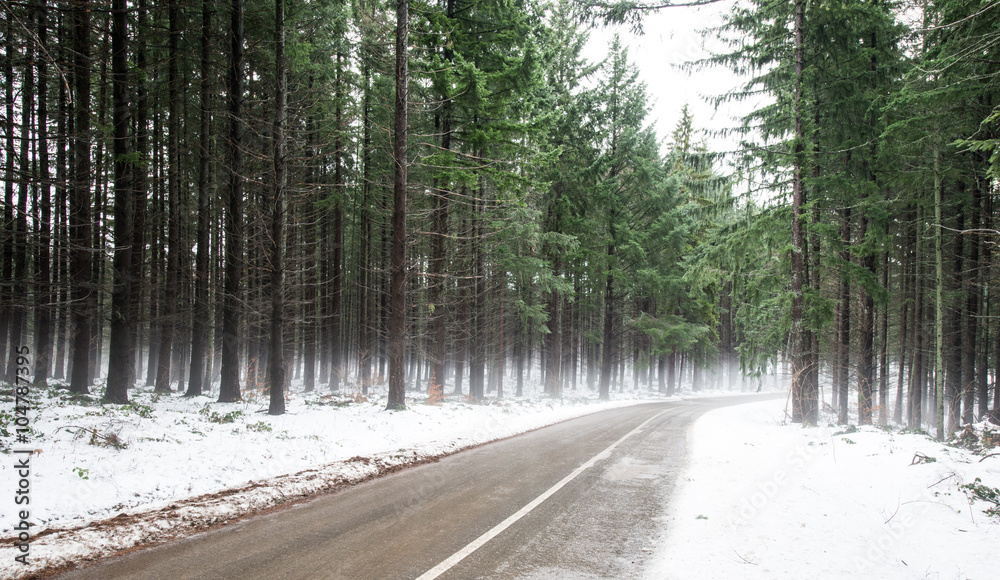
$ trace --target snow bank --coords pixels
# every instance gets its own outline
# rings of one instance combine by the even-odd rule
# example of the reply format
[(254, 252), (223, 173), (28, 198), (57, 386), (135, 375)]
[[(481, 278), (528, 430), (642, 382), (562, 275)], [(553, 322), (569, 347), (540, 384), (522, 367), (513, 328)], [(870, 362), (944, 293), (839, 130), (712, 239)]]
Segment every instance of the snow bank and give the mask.
[(765, 579), (786, 578), (876, 578), (885, 579), (931, 578), (996, 579), (994, 557), (1000, 542), (1000, 518), (985, 515), (991, 504), (974, 500), (962, 486), (981, 478), (982, 484), (1000, 488), (1000, 456), (986, 457), (935, 442), (927, 436), (865, 427), (854, 432), (834, 424), (835, 418), (826, 416), (817, 429), (782, 425), (786, 401), (774, 400), (711, 411), (694, 423), (689, 434), (691, 461), (669, 503), (671, 507), (660, 547), (645, 577), (655, 580), (717, 578)]

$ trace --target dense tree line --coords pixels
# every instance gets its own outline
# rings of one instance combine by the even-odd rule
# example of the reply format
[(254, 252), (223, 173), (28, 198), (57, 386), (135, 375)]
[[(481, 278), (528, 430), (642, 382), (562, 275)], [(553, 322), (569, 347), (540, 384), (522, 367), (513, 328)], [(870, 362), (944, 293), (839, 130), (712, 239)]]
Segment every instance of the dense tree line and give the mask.
[(553, 396), (586, 382), (605, 396), (629, 376), (666, 391), (676, 388), (684, 361), (696, 382), (711, 357), (718, 322), (711, 295), (693, 300), (683, 285), (684, 253), (713, 222), (685, 210), (702, 204), (701, 191), (725, 198), (726, 183), (712, 175), (708, 153), (695, 142), (690, 116), (677, 128), (684, 136), (665, 159), (647, 121), (647, 95), (626, 52), (617, 42), (605, 63), (586, 63), (580, 53), (587, 37), (570, 3), (541, 7), (526, 2), (352, 3), (277, 1), (93, 3), (83, 1), (11, 3), (5, 13), (4, 214), (2, 312), (3, 353), (28, 343), (36, 354), (35, 382), (65, 381), (72, 391), (123, 404), (136, 383), (195, 396), (217, 388), (220, 401), (240, 400), (248, 390), (271, 392), (271, 412), (283, 412), (282, 386), (299, 377), (307, 390), (389, 386), (391, 408), (403, 406), (401, 388), (426, 390), (434, 400), (454, 392), (476, 399), (521, 390), (535, 367)]
[[(915, 4), (877, 0), (821, 2), (755, 0), (736, 4), (719, 31), (733, 49), (701, 64), (731, 66), (749, 80), (718, 102), (755, 95), (770, 97), (734, 131), (744, 141), (729, 161), (745, 179), (740, 186), (718, 174), (719, 157), (704, 145), (687, 110), (664, 146), (647, 121), (648, 95), (620, 42), (597, 64), (581, 57), (587, 35), (578, 5), (511, 0), (414, 2), (257, 0), (147, 3), (38, 0), (4, 5), (2, 286), (0, 290), (0, 353), (33, 346), (36, 382), (64, 381), (75, 394), (96, 391), (108, 402), (125, 403), (134, 384), (235, 402), (249, 391), (270, 392), (271, 412), (282, 413), (284, 389), (296, 378), (309, 390), (389, 388), (389, 407), (402, 408), (405, 388), (426, 391), (431, 402), (453, 393), (474, 399), (520, 392), (532, 373), (554, 397), (569, 389), (651, 388), (670, 394), (680, 385), (745, 387), (750, 377), (789, 366), (793, 419), (815, 424), (827, 384), (839, 419), (933, 425), (942, 433), (1000, 406), (997, 235), (997, 57), (994, 4), (957, 0)], [(587, 14), (636, 24), (653, 5), (599, 3)]]
[[(827, 385), (842, 423), (856, 407), (858, 423), (906, 423), (912, 428), (934, 427), (940, 437), (998, 407), (1000, 392), (996, 387), (1000, 354), (997, 290), (1000, 277), (995, 250), (998, 237), (997, 188), (997, 61), (996, 3), (960, 0), (918, 3), (863, 0), (836, 2), (757, 1), (738, 4), (718, 32), (731, 41), (732, 50), (702, 63), (729, 66), (747, 75), (746, 85), (718, 98), (720, 102), (763, 93), (771, 98), (743, 120), (740, 167), (760, 177), (756, 184), (779, 196), (766, 200), (754, 190), (748, 195), (746, 224), (722, 234), (707, 264), (726, 264), (744, 302), (736, 306), (739, 327), (749, 332), (741, 352), (747, 366), (764, 368), (779, 355), (791, 362), (794, 419), (815, 424), (821, 385)], [(761, 275), (764, 264), (773, 277)]]

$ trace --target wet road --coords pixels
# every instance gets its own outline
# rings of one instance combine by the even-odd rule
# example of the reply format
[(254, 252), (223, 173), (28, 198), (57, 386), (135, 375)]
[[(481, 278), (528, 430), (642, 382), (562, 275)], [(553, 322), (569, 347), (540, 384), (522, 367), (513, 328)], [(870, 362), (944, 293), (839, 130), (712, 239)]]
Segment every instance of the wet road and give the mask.
[(415, 467), (283, 510), (67, 573), (63, 579), (358, 579), (468, 579), (473, 578), (572, 579), (637, 577), (660, 532), (667, 501), (685, 464), (688, 428), (699, 415), (714, 408), (761, 399), (757, 395), (648, 404), (601, 412), (447, 457), (436, 463)]

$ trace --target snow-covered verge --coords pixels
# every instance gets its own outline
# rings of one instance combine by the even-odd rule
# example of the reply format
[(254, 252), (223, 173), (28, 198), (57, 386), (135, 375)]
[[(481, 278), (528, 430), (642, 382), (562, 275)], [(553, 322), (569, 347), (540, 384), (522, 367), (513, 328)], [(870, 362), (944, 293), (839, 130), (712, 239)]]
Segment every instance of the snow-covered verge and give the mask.
[[(491, 400), (481, 405), (469, 404), (459, 397), (449, 397), (440, 405), (427, 405), (421, 393), (409, 393), (406, 412), (385, 412), (385, 392), (375, 388), (367, 397), (351, 391), (332, 395), (324, 390), (304, 394), (298, 384), (289, 394), (286, 414), (275, 418), (266, 414), (267, 400), (260, 392), (245, 392), (243, 403), (219, 404), (214, 396), (184, 398), (178, 395), (156, 395), (146, 388), (130, 392), (130, 405), (101, 405), (96, 397), (72, 398), (63, 387), (32, 391), (30, 422), (32, 432), (27, 443), (15, 441), (14, 400), (5, 401), (1, 416), (0, 493), (10, 498), (0, 518), (0, 577), (23, 577), (40, 569), (79, 561), (188, 533), (406, 466), (600, 410), (663, 399), (646, 390), (613, 393), (611, 401), (601, 402), (588, 390), (567, 391), (559, 400), (541, 395), (538, 385), (526, 385), (526, 397)], [(21, 508), (29, 510), (30, 548), (27, 566), (14, 561)], [(16, 464), (29, 457), (28, 507), (14, 502), (20, 479)], [(11, 453), (12, 449), (38, 449), (30, 456)]]
[(669, 502), (670, 508), (662, 542), (645, 577), (657, 580), (700, 578), (778, 579), (782, 578), (983, 579), (997, 578), (995, 555), (1000, 542), (1000, 516), (985, 513), (996, 505), (976, 498), (969, 485), (984, 485), (986, 491), (1000, 487), (1000, 454), (996, 456), (1000, 427), (979, 424), (979, 439), (985, 427), (995, 434), (978, 453), (936, 442), (926, 435), (865, 427), (855, 430), (836, 425), (834, 416), (824, 416), (817, 428), (783, 425), (785, 400), (772, 400), (711, 411), (694, 423), (689, 434), (691, 461)]

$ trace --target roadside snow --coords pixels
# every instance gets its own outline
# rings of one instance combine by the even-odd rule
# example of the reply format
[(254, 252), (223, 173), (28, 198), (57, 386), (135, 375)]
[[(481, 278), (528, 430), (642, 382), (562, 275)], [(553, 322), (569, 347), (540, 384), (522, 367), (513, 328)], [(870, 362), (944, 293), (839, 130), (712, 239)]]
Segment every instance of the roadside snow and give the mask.
[(689, 434), (690, 464), (669, 501), (669, 514), (661, 544), (645, 577), (651, 580), (718, 578), (764, 579), (797, 578), (874, 578), (885, 579), (935, 578), (996, 579), (995, 552), (1000, 543), (1000, 518), (983, 513), (991, 504), (971, 499), (961, 487), (980, 477), (984, 485), (1000, 488), (1000, 456), (984, 457), (965, 450), (939, 444), (926, 436), (865, 427), (849, 434), (829, 415), (817, 429), (781, 425), (786, 401), (772, 400), (711, 411), (694, 423)]
[(30, 423), (35, 433), (27, 446), (2, 437), (4, 462), (0, 463), (0, 489), (12, 498), (19, 481), (12, 449), (36, 448), (41, 452), (30, 456), (30, 567), (14, 562), (18, 505), (11, 499), (0, 513), (0, 546), (8, 556), (0, 559), (0, 577), (23, 576), (46, 567), (89, 559), (144, 543), (168, 539), (184, 530), (193, 531), (335, 487), (354, 483), (397, 468), (597, 411), (663, 398), (646, 390), (613, 393), (611, 401), (601, 402), (588, 390), (567, 391), (562, 399), (545, 398), (536, 384), (528, 386), (525, 397), (490, 401), (476, 406), (451, 396), (438, 406), (427, 405), (420, 393), (409, 393), (406, 412), (385, 412), (385, 393), (375, 391), (367, 397), (348, 392), (331, 395), (324, 389), (302, 394), (300, 384), (289, 394), (286, 415), (271, 417), (266, 414), (267, 399), (260, 393), (244, 392), (245, 402), (220, 405), (210, 396), (187, 399), (177, 395), (155, 395), (147, 389), (132, 391), (130, 406), (101, 405), (95, 397), (73, 400), (65, 389), (54, 387), (34, 392)]

